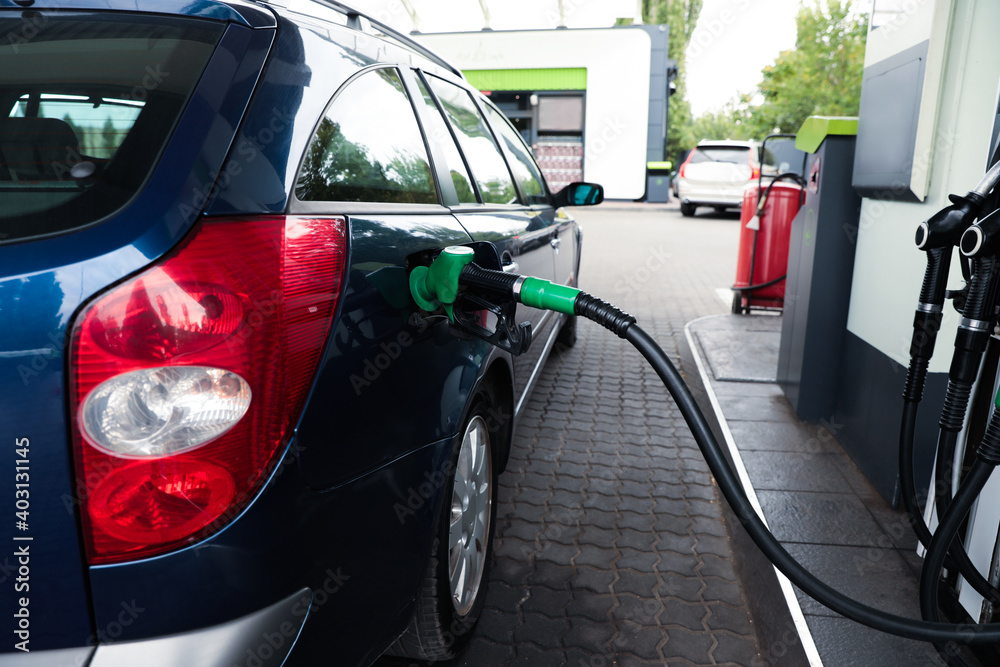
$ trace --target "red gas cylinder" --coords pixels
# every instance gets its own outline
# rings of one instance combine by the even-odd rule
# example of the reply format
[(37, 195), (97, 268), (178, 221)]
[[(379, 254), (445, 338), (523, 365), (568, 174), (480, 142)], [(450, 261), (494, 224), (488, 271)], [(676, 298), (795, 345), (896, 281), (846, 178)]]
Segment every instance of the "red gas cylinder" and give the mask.
[[(749, 313), (751, 309), (779, 309), (783, 308), (791, 228), (792, 222), (802, 203), (803, 190), (800, 186), (792, 182), (780, 181), (773, 184), (768, 195), (766, 185), (762, 191), (767, 198), (759, 222), (759, 229), (748, 228), (747, 223), (756, 215), (758, 204), (758, 184), (754, 181), (744, 190), (740, 221), (741, 225), (736, 276), (732, 313)], [(757, 286), (761, 287), (747, 290), (739, 289)]]

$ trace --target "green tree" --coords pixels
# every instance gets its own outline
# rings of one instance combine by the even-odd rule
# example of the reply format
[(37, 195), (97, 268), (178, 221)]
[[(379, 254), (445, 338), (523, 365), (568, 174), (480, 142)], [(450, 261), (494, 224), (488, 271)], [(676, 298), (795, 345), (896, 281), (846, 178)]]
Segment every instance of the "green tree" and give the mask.
[(404, 153), (398, 154), (386, 165), (374, 157), (368, 146), (348, 140), (341, 131), (340, 124), (324, 117), (309, 147), (296, 187), (296, 196), (305, 201), (374, 201), (404, 203), (434, 203), (437, 199), (428, 163), (420, 156)]
[(651, 24), (666, 24), (669, 30), (668, 57), (678, 62), (678, 77), (676, 83), (676, 92), (669, 100), (669, 123), (667, 131), (667, 159), (673, 159), (679, 151), (691, 145), (691, 114), (690, 105), (686, 97), (686, 61), (685, 54), (703, 5), (703, 0), (642, 0), (642, 14), (644, 22)]
[[(813, 0), (808, 4), (803, 2), (795, 19), (796, 31), (795, 48), (781, 52), (775, 61), (761, 72), (761, 80), (754, 95), (737, 95), (719, 111), (706, 114), (691, 123), (691, 146), (700, 139), (750, 138), (761, 139), (774, 132), (797, 132), (808, 116), (856, 116), (861, 102), (861, 78), (864, 70), (865, 42), (868, 32), (867, 18), (851, 12), (848, 0)], [(764, 100), (755, 106), (750, 100), (757, 97)]]
[(819, 0), (814, 0), (810, 5), (803, 4), (796, 17), (797, 35), (795, 48), (781, 53), (774, 64), (763, 70), (759, 90), (764, 100), (757, 111), (760, 127), (786, 132), (796, 132), (809, 115), (857, 115), (859, 107), (868, 17), (850, 12), (849, 0), (827, 0), (824, 7)]
[(105, 122), (100, 133), (96, 138), (96, 144), (93, 148), (90, 154), (96, 157), (107, 158), (111, 158), (116, 151), (120, 143), (122, 133), (115, 126), (109, 117)]
[(758, 138), (759, 130), (753, 118), (749, 95), (741, 95), (732, 99), (720, 110), (716, 112), (707, 112), (692, 121), (690, 125), (691, 148), (701, 139), (718, 140), (749, 140)]
[[(867, 18), (851, 12), (849, 0), (813, 0), (808, 4), (803, 2), (796, 17), (797, 35), (795, 47), (780, 54), (772, 65), (764, 68), (762, 78), (754, 94), (737, 95), (719, 111), (705, 114), (691, 122), (690, 148), (700, 139), (760, 139), (774, 132), (797, 132), (806, 118), (812, 115), (857, 115), (859, 107), (867, 25)], [(757, 97), (764, 100), (756, 106), (750, 101)]]
[(72, 117), (69, 113), (65, 113), (62, 119), (70, 127), (77, 138), (78, 144), (81, 145), (81, 150), (83, 153), (87, 153), (82, 147), (86, 140), (86, 134), (74, 121)]

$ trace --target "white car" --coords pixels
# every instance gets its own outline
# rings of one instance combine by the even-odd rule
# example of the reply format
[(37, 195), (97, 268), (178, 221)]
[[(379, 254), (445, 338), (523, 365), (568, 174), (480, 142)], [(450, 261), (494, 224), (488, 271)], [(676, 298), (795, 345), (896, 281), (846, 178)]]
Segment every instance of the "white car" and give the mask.
[(711, 206), (720, 213), (728, 208), (741, 207), (743, 191), (749, 181), (760, 175), (759, 148), (755, 141), (701, 141), (680, 167), (677, 177), (677, 191), (682, 215), (688, 217), (693, 216), (698, 206)]

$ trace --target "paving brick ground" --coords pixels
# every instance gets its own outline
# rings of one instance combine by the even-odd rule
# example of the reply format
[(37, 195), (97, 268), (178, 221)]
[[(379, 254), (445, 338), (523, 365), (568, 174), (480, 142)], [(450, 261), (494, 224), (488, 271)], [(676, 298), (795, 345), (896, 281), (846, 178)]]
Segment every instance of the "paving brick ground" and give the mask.
[[(554, 353), (544, 370), (518, 430), (508, 471), (501, 476), (495, 563), (484, 613), (468, 650), (453, 663), (454, 667), (664, 665), (750, 665), (758, 654), (754, 632), (732, 564), (730, 546), (720, 511), (720, 498), (691, 435), (656, 376), (627, 344), (592, 324), (581, 322), (577, 346)], [(682, 218), (676, 209), (609, 205), (576, 213), (584, 229), (583, 288), (631, 312), (675, 359), (685, 323), (698, 317), (728, 310), (714, 290), (733, 281), (738, 223), (734, 215)]]

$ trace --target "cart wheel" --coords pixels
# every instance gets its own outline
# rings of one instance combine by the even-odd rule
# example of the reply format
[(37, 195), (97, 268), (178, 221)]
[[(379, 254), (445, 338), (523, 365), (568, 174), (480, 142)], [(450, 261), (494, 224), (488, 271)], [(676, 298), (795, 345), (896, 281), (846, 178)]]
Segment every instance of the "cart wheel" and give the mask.
[(742, 292), (738, 291), (734, 291), (734, 293), (731, 310), (732, 314), (736, 314), (738, 315), (743, 314), (742, 297)]

